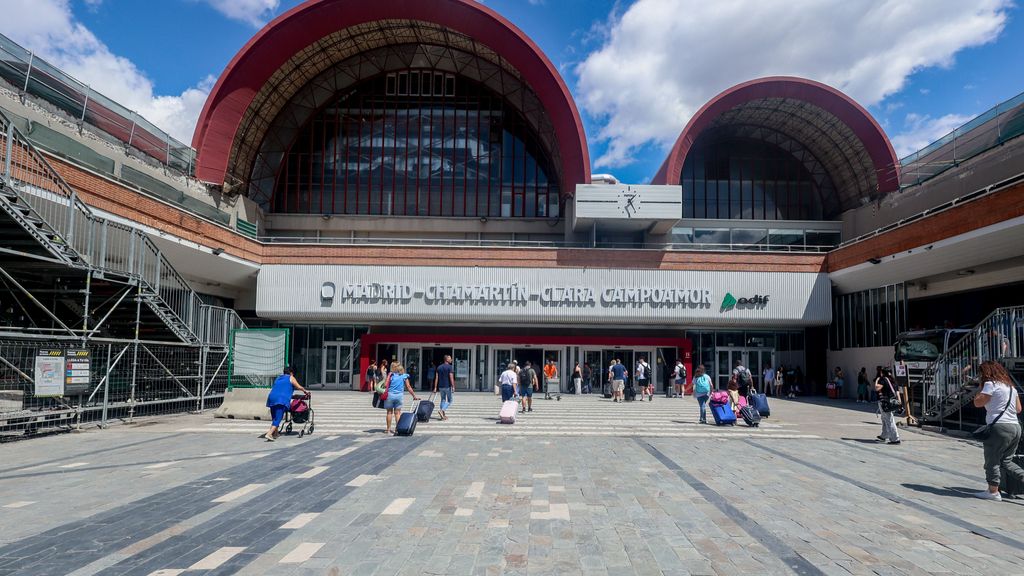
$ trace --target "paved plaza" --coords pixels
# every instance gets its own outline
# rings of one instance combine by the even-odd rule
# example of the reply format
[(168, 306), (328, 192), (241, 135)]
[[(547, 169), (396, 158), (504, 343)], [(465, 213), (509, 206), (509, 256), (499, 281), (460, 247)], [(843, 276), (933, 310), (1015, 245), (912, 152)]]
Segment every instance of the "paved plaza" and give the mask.
[(901, 447), (872, 443), (879, 429), (875, 415), (865, 405), (776, 400), (761, 428), (698, 426), (694, 400), (657, 398), (654, 402), (615, 404), (594, 396), (535, 401), (535, 410), (512, 427), (495, 424), (498, 400), (488, 394), (458, 394), (448, 422), (421, 423), (412, 439), (383, 436), (383, 413), (370, 407), (368, 394), (315, 392), (316, 433), (267, 443), (256, 438), (267, 423), (213, 419), (210, 414), (173, 416), (0, 445), (0, 574), (136, 574), (140, 575), (259, 574), (387, 575), (592, 574), (1024, 574), (1024, 528), (1019, 501), (989, 502), (968, 496), (983, 486), (980, 445), (905, 429)]

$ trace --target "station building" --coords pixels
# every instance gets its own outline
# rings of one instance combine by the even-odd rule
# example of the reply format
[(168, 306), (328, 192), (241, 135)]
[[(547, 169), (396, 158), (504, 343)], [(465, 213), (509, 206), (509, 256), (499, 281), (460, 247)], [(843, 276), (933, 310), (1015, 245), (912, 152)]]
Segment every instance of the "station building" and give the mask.
[(721, 385), (739, 360), (759, 378), (765, 365), (799, 368), (807, 391), (821, 391), (831, 365), (882, 362), (896, 334), (909, 326), (911, 299), (948, 280), (948, 295), (982, 287), (1001, 291), (998, 298), (964, 308), (963, 322), (978, 321), (976, 308), (1015, 302), (1024, 273), (1024, 190), (1012, 173), (1019, 170), (1020, 126), (1008, 130), (1005, 115), (1021, 108), (1019, 101), (1000, 111), (1001, 133), (969, 156), (947, 158), (944, 143), (918, 154), (911, 165), (931, 171), (910, 178), (882, 128), (862, 106), (831, 86), (792, 76), (753, 79), (723, 91), (692, 116), (650, 183), (632, 184), (592, 174), (586, 137), (578, 110), (562, 76), (532, 40), (500, 14), (472, 0), (310, 0), (274, 20), (243, 46), (218, 79), (201, 114), (184, 168), (168, 138), (167, 153), (133, 147), (136, 123), (109, 175), (87, 159), (127, 140), (110, 122), (84, 121), (92, 140), (59, 125), (64, 111), (7, 98), (1, 104), (12, 116), (52, 127), (47, 156), (83, 201), (117, 221), (144, 231), (201, 297), (238, 311), (248, 324), (292, 328), (292, 360), (303, 382), (335, 389), (359, 388), (360, 376), (375, 359), (401, 359), (422, 388), (433, 364), (451, 353), (461, 389), (490, 390), (507, 361), (555, 361), (564, 376), (577, 364), (590, 367), (597, 387), (611, 359), (650, 361), (659, 391), (678, 358), (690, 369), (701, 363)]

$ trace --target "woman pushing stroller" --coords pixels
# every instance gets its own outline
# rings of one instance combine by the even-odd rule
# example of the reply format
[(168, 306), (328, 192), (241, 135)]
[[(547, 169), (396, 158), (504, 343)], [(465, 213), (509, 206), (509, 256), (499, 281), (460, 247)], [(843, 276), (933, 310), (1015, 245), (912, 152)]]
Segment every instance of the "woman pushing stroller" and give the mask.
[(264, 438), (269, 442), (273, 442), (279, 435), (279, 429), (282, 420), (291, 405), (293, 389), (298, 390), (308, 395), (309, 391), (299, 384), (295, 378), (291, 367), (285, 367), (282, 374), (276, 378), (268, 396), (266, 406), (270, 409), (272, 418), (272, 427), (260, 438)]

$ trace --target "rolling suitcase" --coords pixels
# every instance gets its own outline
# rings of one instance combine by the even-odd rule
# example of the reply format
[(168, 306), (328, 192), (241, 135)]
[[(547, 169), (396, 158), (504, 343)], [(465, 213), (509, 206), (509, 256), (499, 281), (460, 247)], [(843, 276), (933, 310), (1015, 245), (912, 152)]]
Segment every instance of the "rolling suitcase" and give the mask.
[(752, 406), (748, 405), (740, 408), (740, 413), (745, 423), (750, 427), (758, 427), (761, 419), (759, 412)]
[(513, 400), (509, 400), (502, 403), (499, 416), (501, 424), (515, 424), (518, 407), (518, 403)]
[(717, 426), (731, 425), (735, 425), (736, 421), (736, 417), (735, 414), (728, 403), (721, 405), (711, 405), (711, 411)]
[(602, 385), (602, 389), (603, 397), (606, 399), (610, 399), (613, 397), (613, 393), (611, 392), (609, 384), (606, 383)]
[(762, 417), (770, 417), (770, 410), (766, 395), (764, 394), (753, 393), (749, 395), (747, 400), (749, 405), (754, 407), (760, 415)]
[(416, 414), (417, 410), (415, 408), (413, 411), (407, 412), (402, 412), (399, 417), (396, 427), (396, 435), (401, 436), (412, 436), (414, 433), (417, 421)]
[(430, 420), (433, 411), (435, 407), (435, 405), (432, 399), (434, 395), (432, 393), (428, 400), (419, 402), (416, 412), (416, 417), (419, 422), (426, 422)]
[(624, 392), (624, 397), (625, 401), (630, 402), (635, 401), (636, 391), (635, 387), (631, 385), (626, 385)]

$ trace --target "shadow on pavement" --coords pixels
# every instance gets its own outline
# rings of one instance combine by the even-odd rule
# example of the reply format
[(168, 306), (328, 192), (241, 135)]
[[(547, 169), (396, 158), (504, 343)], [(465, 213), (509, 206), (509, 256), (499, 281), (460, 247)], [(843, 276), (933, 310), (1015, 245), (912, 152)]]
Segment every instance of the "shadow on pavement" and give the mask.
[(948, 487), (942, 488), (917, 484), (909, 484), (905, 483), (901, 485), (906, 488), (920, 492), (936, 495), (947, 496), (962, 498), (973, 498), (973, 493), (979, 490), (961, 487)]

